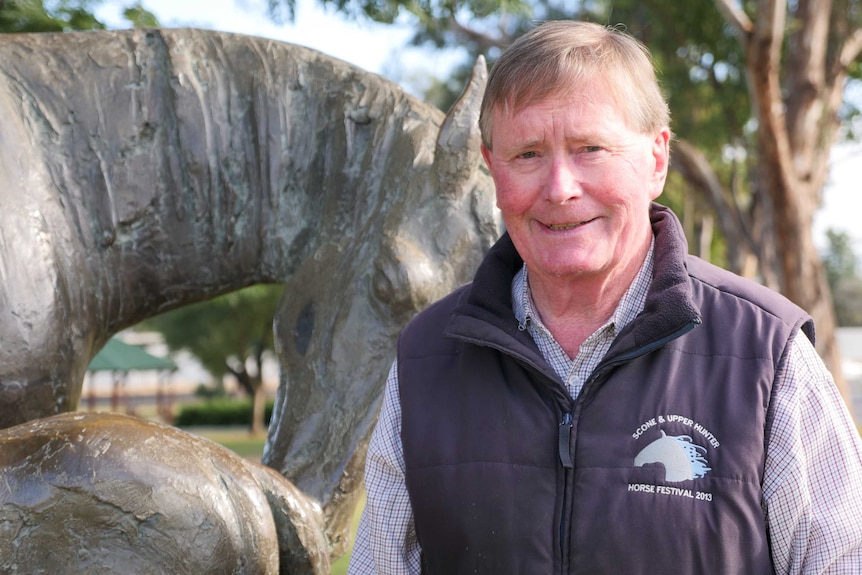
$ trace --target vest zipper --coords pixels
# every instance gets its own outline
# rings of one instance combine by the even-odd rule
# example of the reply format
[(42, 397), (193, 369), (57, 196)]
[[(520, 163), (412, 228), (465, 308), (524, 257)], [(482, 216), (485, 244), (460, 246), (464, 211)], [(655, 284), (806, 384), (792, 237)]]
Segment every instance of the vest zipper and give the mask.
[[(558, 453), (564, 472), (563, 506), (560, 522), (560, 546), (561, 568), (563, 573), (567, 573), (570, 569), (571, 557), (571, 551), (568, 547), (572, 507), (573, 491), (569, 489), (570, 476), (573, 472), (573, 461), (571, 453), (571, 434), (574, 422), (573, 411), (563, 412), (558, 428)], [(599, 365), (586, 380), (574, 407), (574, 412), (579, 414), (587, 397), (595, 391), (595, 382), (600, 378), (602, 374), (617, 366), (632, 360), (637, 357), (644, 355), (689, 332), (702, 322), (696, 318), (675, 332), (652, 343), (641, 347)]]
[(571, 432), (573, 424), (573, 416), (569, 411), (563, 414), (562, 419), (559, 425), (558, 442), (558, 451), (561, 463), (565, 469), (573, 469), (573, 461), (571, 455)]
[(686, 334), (694, 329), (703, 322), (698, 318), (694, 318), (687, 324), (683, 326), (675, 332), (661, 338), (641, 347), (615, 357), (609, 360), (603, 360), (588, 377), (584, 383), (580, 394), (576, 401), (582, 403), (590, 397), (594, 391), (594, 385), (601, 375), (613, 368), (633, 360), (634, 359), (647, 354)]
[(568, 561), (568, 531), (570, 527), (570, 507), (571, 495), (569, 487), (570, 475), (573, 471), (573, 461), (571, 453), (571, 434), (573, 426), (573, 414), (569, 411), (563, 413), (558, 428), (558, 453), (563, 469), (563, 486), (561, 514), (559, 528), (559, 545), (560, 559), (563, 567), (563, 572), (567, 572), (565, 566)]

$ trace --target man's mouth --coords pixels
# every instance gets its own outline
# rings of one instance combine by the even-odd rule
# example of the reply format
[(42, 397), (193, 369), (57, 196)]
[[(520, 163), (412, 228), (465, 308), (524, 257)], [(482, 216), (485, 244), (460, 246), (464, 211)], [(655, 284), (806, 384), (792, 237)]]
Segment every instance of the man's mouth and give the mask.
[(576, 228), (590, 222), (591, 220), (586, 221), (573, 223), (559, 224), (547, 224), (548, 228), (553, 231), (562, 231)]

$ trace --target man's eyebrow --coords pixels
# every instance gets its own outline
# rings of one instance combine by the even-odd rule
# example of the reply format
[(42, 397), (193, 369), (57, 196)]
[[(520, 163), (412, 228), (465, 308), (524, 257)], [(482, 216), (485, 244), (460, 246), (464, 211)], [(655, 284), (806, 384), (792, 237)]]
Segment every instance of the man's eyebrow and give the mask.
[[(566, 138), (565, 141), (568, 144), (581, 144), (604, 145), (607, 141), (607, 136), (594, 132), (576, 134)], [(517, 150), (533, 148), (541, 145), (546, 141), (542, 138), (536, 138), (532, 139), (519, 141), (514, 141), (505, 148), (512, 150)]]
[(543, 143), (544, 139), (542, 138), (535, 138), (527, 140), (514, 141), (510, 147), (514, 149), (518, 149), (531, 148), (535, 147)]

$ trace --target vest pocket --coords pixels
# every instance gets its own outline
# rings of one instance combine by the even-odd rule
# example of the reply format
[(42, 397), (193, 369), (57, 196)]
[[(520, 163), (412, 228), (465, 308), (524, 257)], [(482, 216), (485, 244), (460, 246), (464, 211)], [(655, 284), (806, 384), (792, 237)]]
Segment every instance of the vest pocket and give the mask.
[(758, 485), (711, 476), (675, 482), (665, 480), (665, 470), (660, 464), (631, 468), (598, 468), (576, 469), (571, 549), (574, 572), (594, 575), (626, 573), (630, 575), (664, 573), (756, 574), (772, 572)]
[(414, 513), (417, 534), (429, 572), (451, 574), (465, 573), (510, 574), (552, 573), (557, 538), (557, 470), (509, 463), (481, 462), (468, 462), (407, 470), (407, 482)]

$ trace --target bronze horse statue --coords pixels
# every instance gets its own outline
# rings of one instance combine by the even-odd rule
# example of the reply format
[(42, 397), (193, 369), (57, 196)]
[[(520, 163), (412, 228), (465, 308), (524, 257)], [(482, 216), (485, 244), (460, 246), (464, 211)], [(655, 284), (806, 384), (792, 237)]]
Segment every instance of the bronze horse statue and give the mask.
[[(288, 515), (304, 524), (303, 538), (278, 529), (281, 572), (287, 572), (285, 557), (323, 548), (334, 558), (346, 549), (345, 530), (360, 489), (364, 455), (398, 330), (417, 311), (466, 280), (499, 233), (491, 179), (481, 164), (477, 120), (486, 70), (481, 59), (465, 92), (447, 116), (382, 78), (312, 50), (261, 38), (187, 29), (8, 35), (0, 36), (0, 423), (1, 473), (38, 494), (47, 488), (34, 484), (53, 449), (29, 437), (65, 437), (71, 443), (61, 451), (72, 473), (79, 473), (78, 495), (98, 483), (100, 443), (119, 446), (170, 435), (172, 440), (142, 455), (138, 469), (156, 469), (159, 458), (174, 460), (169, 451), (194, 440), (176, 430), (144, 427), (118, 415), (87, 423), (88, 415), (59, 415), (77, 408), (87, 363), (112, 335), (158, 313), (257, 283), (286, 284), (275, 322), (280, 383), (263, 459), (270, 471), (239, 472), (270, 501), (276, 527)], [(47, 521), (39, 502), (0, 491), (0, 553), (34, 517)], [(109, 572), (109, 547), (94, 545), (89, 551), (62, 555), (68, 572)], [(165, 466), (162, 474), (134, 478), (128, 469), (119, 474), (147, 491), (169, 483), (181, 467)], [(293, 573), (327, 573), (329, 557), (291, 568)], [(240, 563), (238, 568), (196, 572), (267, 573), (273, 568)], [(214, 511), (188, 508), (204, 525)], [(288, 490), (296, 504), (273, 505)], [(274, 534), (252, 536), (258, 543)]]

